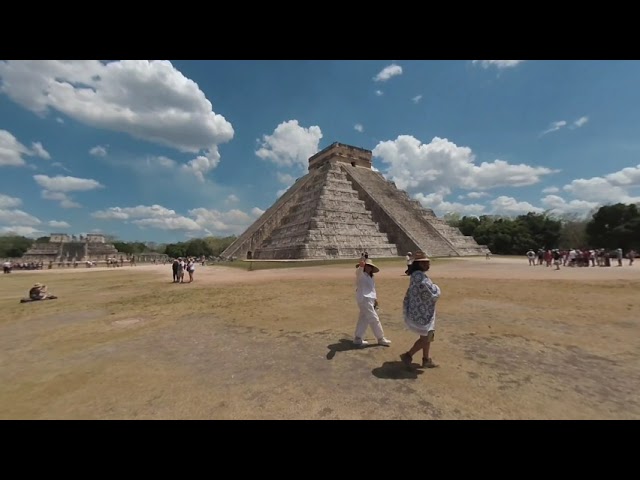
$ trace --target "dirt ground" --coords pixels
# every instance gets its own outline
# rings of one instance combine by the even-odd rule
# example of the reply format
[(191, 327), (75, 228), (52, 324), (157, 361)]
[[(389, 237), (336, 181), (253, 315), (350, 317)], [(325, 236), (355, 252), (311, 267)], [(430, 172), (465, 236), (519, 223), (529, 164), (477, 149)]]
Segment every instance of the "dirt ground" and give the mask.
[[(20, 272), (0, 276), (0, 419), (640, 419), (640, 266), (623, 267), (567, 268), (528, 267), (526, 258), (434, 260), (430, 274), (442, 290), (432, 354), (440, 368), (406, 370), (398, 358), (417, 338), (404, 328), (400, 308), (408, 282), (403, 259), (380, 262), (381, 270), (376, 278), (383, 328), (392, 345), (356, 349), (350, 344), (357, 317), (353, 265), (338, 265), (250, 271), (222, 266), (198, 267), (193, 284), (172, 284), (170, 265)], [(17, 303), (35, 281), (46, 283), (58, 300), (25, 304)], [(417, 368), (420, 354), (413, 358)]]

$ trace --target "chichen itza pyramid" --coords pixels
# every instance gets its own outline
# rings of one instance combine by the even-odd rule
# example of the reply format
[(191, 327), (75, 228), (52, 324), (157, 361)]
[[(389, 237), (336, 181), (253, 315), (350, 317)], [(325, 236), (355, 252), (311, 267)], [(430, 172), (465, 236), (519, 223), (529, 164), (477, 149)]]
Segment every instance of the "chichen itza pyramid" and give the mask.
[(259, 218), (222, 253), (222, 258), (281, 259), (322, 259), (359, 258), (364, 250), (373, 258), (403, 256), (409, 251), (421, 250), (433, 257), (484, 255), (488, 251), (487, 247), (478, 245), (472, 237), (463, 235), (434, 214), (433, 210), (427, 209), (372, 168), (372, 151), (336, 142), (309, 158), (309, 172), (298, 180)]

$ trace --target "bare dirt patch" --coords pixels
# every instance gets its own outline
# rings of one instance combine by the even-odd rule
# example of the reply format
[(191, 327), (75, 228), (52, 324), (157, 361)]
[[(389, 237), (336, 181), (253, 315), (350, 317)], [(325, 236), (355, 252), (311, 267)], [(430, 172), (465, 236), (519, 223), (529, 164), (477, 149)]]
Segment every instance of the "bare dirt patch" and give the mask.
[[(13, 273), (0, 279), (0, 418), (119, 418), (310, 419), (633, 418), (640, 418), (640, 304), (636, 296), (640, 283), (640, 267), (554, 269), (528, 266), (525, 259), (498, 258), (434, 261), (431, 274), (443, 291), (432, 354), (441, 368), (406, 370), (398, 358), (416, 339), (403, 328), (400, 307), (407, 283), (403, 262), (381, 262), (382, 270), (376, 278), (383, 326), (393, 345), (354, 349), (350, 341), (357, 315), (354, 299), (354, 267), (341, 265), (251, 271), (219, 266), (198, 268), (193, 284), (172, 284), (170, 265), (97, 270), (91, 269)], [(22, 305), (17, 303), (35, 280), (46, 283), (59, 300)]]

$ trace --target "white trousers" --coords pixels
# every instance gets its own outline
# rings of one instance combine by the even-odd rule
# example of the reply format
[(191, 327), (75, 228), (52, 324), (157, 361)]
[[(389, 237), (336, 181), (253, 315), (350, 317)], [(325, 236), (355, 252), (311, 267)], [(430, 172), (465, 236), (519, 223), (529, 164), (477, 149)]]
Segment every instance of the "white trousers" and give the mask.
[(355, 337), (359, 338), (363, 338), (368, 326), (370, 326), (377, 340), (384, 338), (384, 332), (377, 313), (374, 307), (375, 299), (366, 297), (358, 301), (359, 311), (359, 316), (355, 331)]

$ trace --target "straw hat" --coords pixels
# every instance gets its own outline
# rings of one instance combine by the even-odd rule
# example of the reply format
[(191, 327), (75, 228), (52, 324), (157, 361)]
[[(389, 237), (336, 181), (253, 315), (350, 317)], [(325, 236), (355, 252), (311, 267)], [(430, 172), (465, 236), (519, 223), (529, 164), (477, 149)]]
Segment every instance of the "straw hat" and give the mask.
[(420, 251), (416, 251), (413, 257), (413, 262), (420, 261), (430, 262), (430, 259), (424, 252)]
[(373, 269), (373, 273), (377, 273), (380, 271), (378, 267), (369, 259), (367, 258), (365, 261), (365, 265), (368, 265), (372, 267)]
[[(364, 262), (365, 265), (368, 265), (372, 267), (373, 271), (373, 273), (377, 273), (380, 271), (378, 267), (369, 259), (367, 258)], [(357, 265), (356, 263), (356, 267), (360, 266), (359, 262)]]
[(39, 288), (43, 286), (41, 283), (36, 283), (32, 286), (35, 287)]

